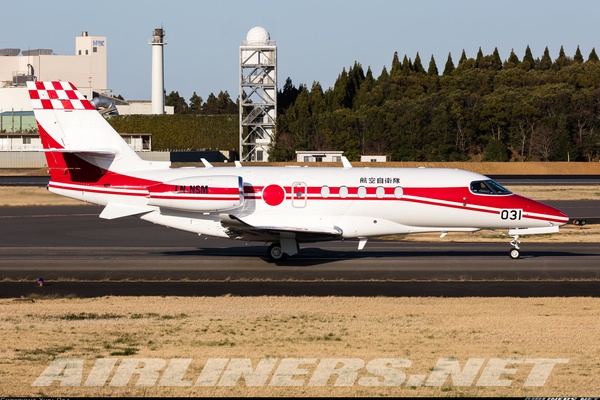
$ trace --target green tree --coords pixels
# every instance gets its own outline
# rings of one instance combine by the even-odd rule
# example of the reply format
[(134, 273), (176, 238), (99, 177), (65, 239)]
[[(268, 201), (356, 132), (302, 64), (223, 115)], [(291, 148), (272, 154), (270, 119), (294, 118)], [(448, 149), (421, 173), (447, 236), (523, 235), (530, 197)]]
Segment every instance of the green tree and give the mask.
[(426, 72), (422, 64), (420, 56), (418, 52), (417, 51), (413, 65), (414, 72), (418, 73), (419, 74), (425, 74)]
[(409, 75), (413, 70), (413, 66), (411, 60), (405, 54), (402, 63), (401, 74), (407, 76), (405, 75)]
[(497, 162), (505, 162), (509, 160), (509, 156), (506, 147), (503, 142), (499, 140), (494, 139), (489, 141), (485, 148), (484, 157), (484, 161)]
[(479, 47), (476, 57), (475, 62), (475, 67), (478, 68), (484, 68), (483, 57), (484, 59), (484, 56), (481, 47)]
[(435, 60), (433, 55), (432, 55), (428, 66), (427, 75), (431, 76), (435, 76), (435, 77), (439, 76), (438, 68), (437, 68)]
[(576, 52), (574, 56), (573, 61), (580, 64), (583, 63), (584, 60), (580, 50), (579, 46), (577, 46)]
[(187, 114), (189, 110), (188, 111), (188, 106), (184, 98), (180, 96), (177, 91), (173, 91), (165, 98), (165, 106), (174, 106), (174, 114)]
[(560, 69), (568, 66), (572, 64), (572, 60), (568, 57), (566, 55), (563, 46), (561, 46), (559, 51), (559, 55), (555, 61), (554, 64), (554, 68), (556, 69)]
[(552, 67), (552, 60), (549, 53), (548, 47), (546, 46), (542, 57), (539, 64), (535, 67), (539, 70), (550, 70)]
[(402, 63), (400, 62), (398, 52), (394, 52), (394, 53), (391, 65), (390, 75), (393, 76), (399, 75), (402, 69)]
[(217, 97), (217, 114), (239, 114), (238, 106), (232, 101), (228, 92), (220, 91)]
[(277, 103), (278, 113), (285, 114), (287, 110), (295, 101), (298, 95), (300, 90), (294, 86), (290, 77), (289, 76), (286, 80), (282, 90), (278, 92)]
[(449, 53), (448, 56), (443, 73), (445, 76), (449, 75), (453, 72), (455, 68), (451, 55), (451, 53)]
[(215, 115), (219, 114), (219, 102), (216, 96), (211, 92), (208, 97), (202, 108), (202, 113), (208, 115)]
[(514, 48), (513, 50), (512, 48), (508, 59), (504, 65), (504, 68), (508, 69), (509, 68), (513, 68), (517, 67), (520, 63), (520, 62), (517, 56), (514, 52)]
[(534, 59), (530, 48), (529, 45), (526, 48), (524, 58), (523, 56), (523, 61), (520, 63), (520, 67), (527, 71), (528, 71), (535, 68), (536, 64)]
[(465, 50), (463, 48), (461, 56), (458, 63), (458, 66), (462, 66), (460, 65), (467, 61), (467, 58)]
[(200, 96), (198, 96), (196, 92), (193, 92), (193, 95), (190, 97), (189, 102), (189, 112), (192, 114), (199, 114), (202, 112), (202, 108), (203, 100)]

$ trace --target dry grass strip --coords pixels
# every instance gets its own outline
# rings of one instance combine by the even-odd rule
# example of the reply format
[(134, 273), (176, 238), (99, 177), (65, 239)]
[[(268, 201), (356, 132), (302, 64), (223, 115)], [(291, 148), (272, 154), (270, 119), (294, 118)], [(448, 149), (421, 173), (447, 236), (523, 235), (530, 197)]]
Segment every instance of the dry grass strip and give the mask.
[[(344, 298), (228, 297), (186, 298), (168, 297), (76, 299), (38, 299), (34, 302), (0, 301), (0, 396), (64, 397), (85, 396), (486, 396), (595, 396), (600, 385), (600, 298)], [(234, 386), (159, 386), (158, 378), (147, 386), (137, 386), (137, 375), (131, 376), (126, 386), (111, 386), (112, 371), (104, 385), (97, 387), (51, 385), (36, 388), (32, 384), (55, 358), (79, 358), (85, 361), (81, 382), (85, 381), (96, 359), (116, 358), (118, 363), (128, 359), (193, 359), (181, 379), (195, 382), (207, 360), (216, 358), (247, 359), (255, 366), (263, 359), (312, 358), (318, 361), (328, 358), (371, 360), (383, 358), (409, 359), (410, 367), (402, 368), (407, 377), (394, 386), (363, 386), (354, 381), (348, 386), (337, 386), (335, 376), (321, 386), (309, 386), (308, 382), (316, 367), (314, 363), (306, 366), (308, 372), (294, 376), (300, 386), (275, 387), (265, 383), (250, 387), (242, 377)], [(497, 358), (536, 359), (569, 359), (566, 363), (557, 364), (542, 387), (530, 387), (523, 385), (533, 366), (522, 363), (498, 377), (508, 386), (476, 386), (477, 381), (461, 387), (449, 378), (441, 387), (409, 387), (408, 379), (414, 375), (427, 377), (440, 359), (458, 360), (461, 368), (472, 358), (493, 359)], [(358, 376), (369, 376), (369, 372), (361, 369)]]

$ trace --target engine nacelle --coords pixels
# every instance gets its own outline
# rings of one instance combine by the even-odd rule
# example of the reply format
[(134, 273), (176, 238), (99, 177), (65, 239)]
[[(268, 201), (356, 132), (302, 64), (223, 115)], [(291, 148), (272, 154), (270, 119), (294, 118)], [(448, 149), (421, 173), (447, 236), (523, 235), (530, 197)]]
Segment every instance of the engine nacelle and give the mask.
[(225, 175), (216, 175), (212, 176), (197, 176), (173, 180), (149, 187), (149, 196), (148, 205), (163, 207), (179, 210), (198, 212), (218, 212), (233, 209), (242, 206), (244, 202), (243, 180), (241, 176)]

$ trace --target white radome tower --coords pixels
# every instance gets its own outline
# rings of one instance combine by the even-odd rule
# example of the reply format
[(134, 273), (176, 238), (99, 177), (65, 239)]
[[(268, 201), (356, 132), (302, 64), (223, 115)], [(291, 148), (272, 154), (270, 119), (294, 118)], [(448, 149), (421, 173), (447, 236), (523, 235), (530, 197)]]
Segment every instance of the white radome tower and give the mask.
[(164, 60), (163, 47), (166, 43), (164, 40), (164, 36), (165, 32), (162, 28), (154, 29), (152, 41), (150, 43), (152, 47), (152, 114), (165, 114), (165, 109), (164, 77)]
[(276, 77), (277, 51), (275, 42), (270, 40), (270, 36), (267, 30), (261, 27), (253, 27), (248, 33), (245, 41), (242, 41), (240, 48), (240, 99), (239, 103), (240, 137), (240, 161), (268, 161), (271, 144), (274, 137), (274, 133), (277, 108), (276, 102), (277, 96), (277, 81)]

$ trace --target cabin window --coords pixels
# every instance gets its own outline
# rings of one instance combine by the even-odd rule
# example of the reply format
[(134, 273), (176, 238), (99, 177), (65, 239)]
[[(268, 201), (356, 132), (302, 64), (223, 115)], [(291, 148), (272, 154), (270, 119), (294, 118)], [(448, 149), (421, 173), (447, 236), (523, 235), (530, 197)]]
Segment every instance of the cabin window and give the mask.
[(394, 196), (399, 199), (400, 198), (403, 196), (403, 191), (402, 187), (399, 187), (399, 186), (394, 189)]
[(330, 190), (328, 186), (323, 186), (321, 189), (321, 196), (324, 198), (328, 198), (330, 194)]
[(342, 198), (346, 198), (348, 195), (348, 188), (345, 186), (341, 186), (339, 190), (339, 196)]
[(360, 186), (358, 189), (358, 197), (361, 198), (365, 198), (367, 193), (367, 189), (363, 186)]
[(376, 194), (377, 198), (383, 198), (385, 195), (385, 188), (380, 186), (376, 188)]

